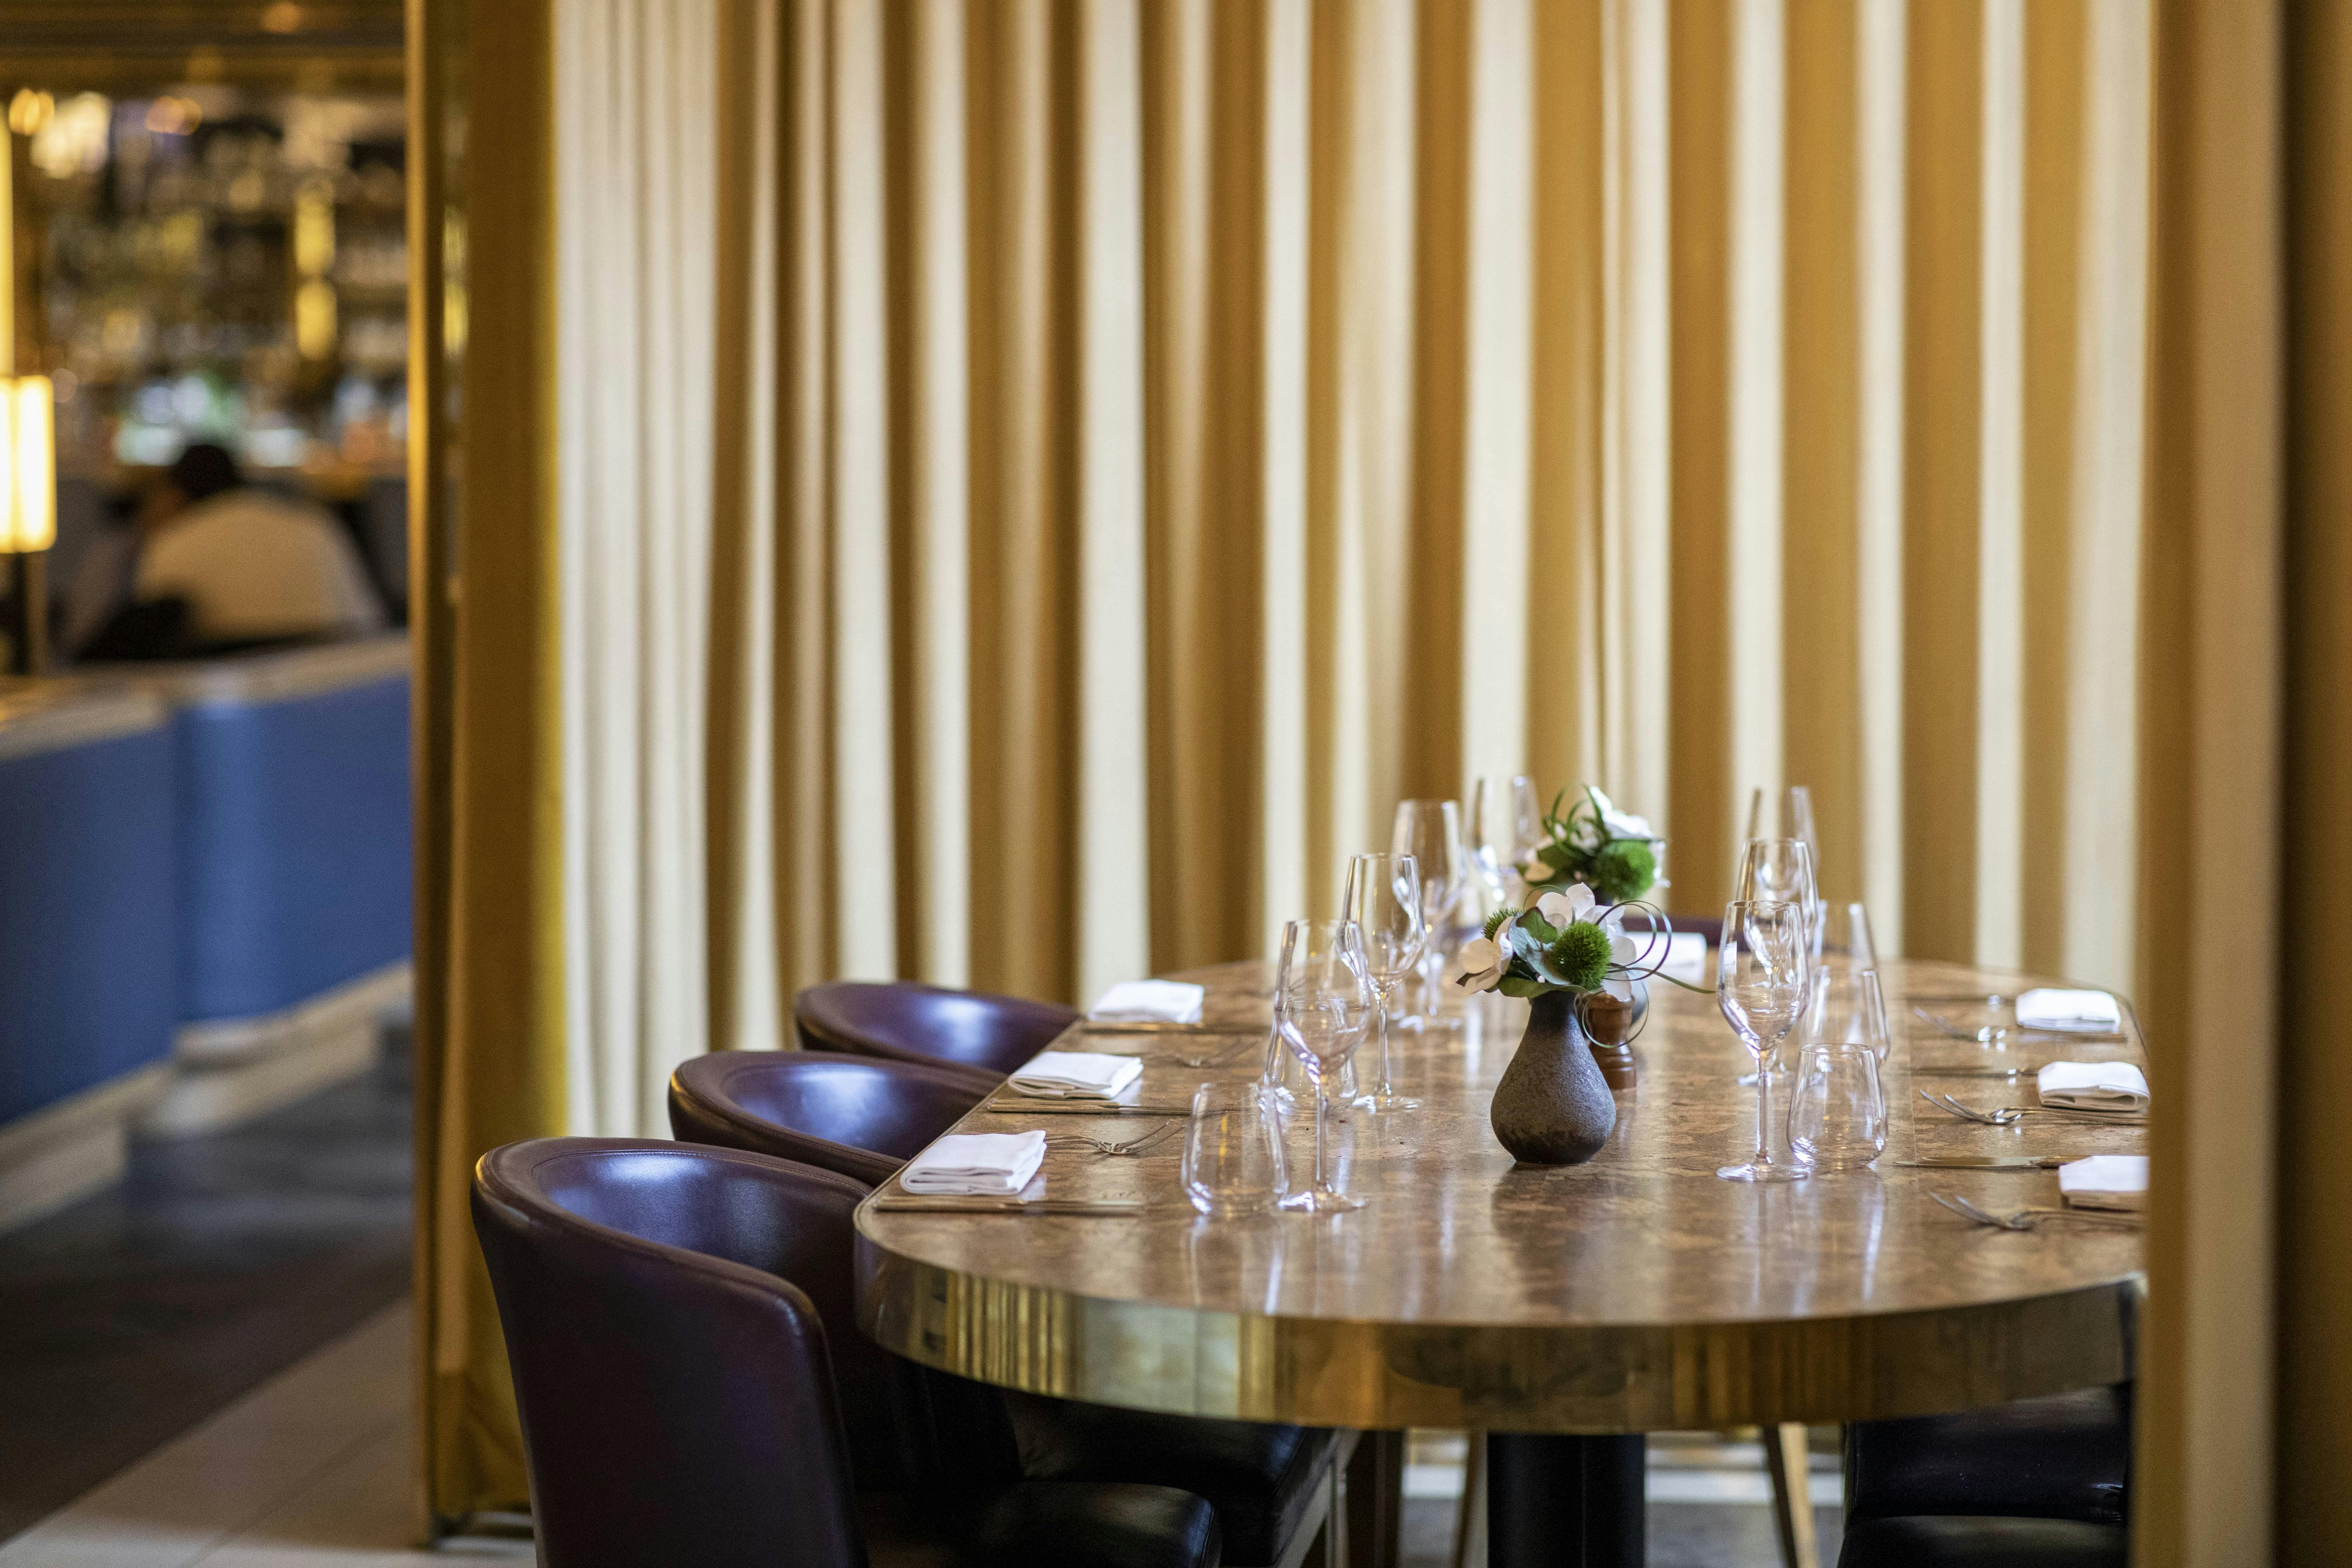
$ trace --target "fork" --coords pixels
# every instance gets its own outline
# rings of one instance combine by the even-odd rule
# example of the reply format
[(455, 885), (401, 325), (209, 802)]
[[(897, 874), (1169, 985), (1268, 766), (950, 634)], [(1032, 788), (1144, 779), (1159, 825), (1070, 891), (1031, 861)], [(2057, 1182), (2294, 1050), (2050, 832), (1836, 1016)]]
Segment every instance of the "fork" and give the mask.
[(1134, 1157), (1145, 1153), (1171, 1136), (1177, 1124), (1173, 1120), (1163, 1121), (1150, 1131), (1130, 1139), (1116, 1142), (1101, 1140), (1081, 1133), (1059, 1133), (1048, 1135), (1046, 1144), (1048, 1148), (1087, 1148), (1101, 1155)]
[(1979, 1225), (2012, 1231), (2031, 1231), (2050, 1219), (2064, 1219), (2136, 1227), (2140, 1224), (2140, 1215), (2118, 1211), (2026, 1207), (2003, 1215), (1982, 1209), (1961, 1195), (1930, 1193), (1931, 1199), (1942, 1206)]
[(1915, 1004), (1912, 1008), (1913, 1014), (1946, 1037), (1982, 1044), (2004, 1041), (2012, 1034), (2044, 1039), (2070, 1038), (2097, 1041), (2112, 1041), (2125, 1038), (2120, 1033), (2045, 1029), (2024, 1026), (1988, 1025), (1971, 1030), (1954, 1024), (1950, 1020)]
[(2048, 1115), (2080, 1122), (2140, 1126), (2147, 1124), (2145, 1116), (2126, 1113), (2084, 1110), (2068, 1107), (2036, 1106), (2031, 1107), (2005, 1106), (1988, 1110), (1969, 1106), (1948, 1095), (1937, 1095), (1921, 1088), (1915, 1091), (1934, 1107), (1973, 1122), (1996, 1127), (2008, 1127), (2032, 1114)]

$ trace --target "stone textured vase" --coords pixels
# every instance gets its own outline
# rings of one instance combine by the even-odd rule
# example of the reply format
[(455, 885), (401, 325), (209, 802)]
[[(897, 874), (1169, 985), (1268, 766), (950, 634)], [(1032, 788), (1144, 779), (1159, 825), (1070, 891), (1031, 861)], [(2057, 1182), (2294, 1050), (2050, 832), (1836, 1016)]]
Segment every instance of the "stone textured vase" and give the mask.
[(1496, 1089), (1489, 1119), (1497, 1140), (1522, 1163), (1542, 1165), (1585, 1163), (1603, 1147), (1616, 1124), (1616, 1105), (1588, 1041), (1575, 1019), (1573, 999), (1569, 993), (1554, 992), (1531, 999), (1531, 1017), (1517, 1051)]

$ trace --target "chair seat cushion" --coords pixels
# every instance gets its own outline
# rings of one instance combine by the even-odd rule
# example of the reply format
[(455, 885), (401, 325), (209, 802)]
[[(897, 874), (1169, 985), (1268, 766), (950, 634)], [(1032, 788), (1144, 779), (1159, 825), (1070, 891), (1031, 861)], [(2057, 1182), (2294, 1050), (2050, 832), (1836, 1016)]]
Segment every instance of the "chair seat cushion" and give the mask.
[(2119, 1384), (1943, 1415), (1854, 1423), (1846, 1431), (1848, 1519), (1972, 1514), (2050, 1518), (2111, 1525), (2126, 1523), (2130, 1430), (2129, 1384)]
[(1122, 1481), (1176, 1488), (1208, 1499), (1223, 1529), (1224, 1561), (1242, 1565), (1276, 1563), (1313, 1502), (1315, 1485), (1333, 1456), (1338, 1434), (1325, 1429), (1142, 1413), (1024, 1394), (1011, 1394), (1007, 1401), (1020, 1447), (1024, 1474), (1034, 1480)]
[(2120, 1527), (2069, 1520), (1950, 1515), (1879, 1519), (1853, 1525), (1845, 1531), (1837, 1568), (2126, 1568), (2129, 1557), (2126, 1531)]
[(857, 1522), (870, 1568), (1220, 1568), (1220, 1532), (1214, 1511), (1205, 1500), (1173, 1489), (1139, 1485), (1066, 1483), (1021, 1483), (980, 1492), (954, 1489), (920, 1495), (867, 1493), (857, 1500)]

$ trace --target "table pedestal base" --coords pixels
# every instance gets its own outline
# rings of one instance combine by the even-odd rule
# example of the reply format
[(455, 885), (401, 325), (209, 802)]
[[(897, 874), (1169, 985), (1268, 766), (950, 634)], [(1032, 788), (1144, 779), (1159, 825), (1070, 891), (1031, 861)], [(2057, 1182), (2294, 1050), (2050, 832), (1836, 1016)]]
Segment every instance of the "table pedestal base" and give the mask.
[(1490, 1433), (1486, 1440), (1489, 1568), (1641, 1568), (1644, 1558), (1645, 1438), (1640, 1435), (1595, 1436)]

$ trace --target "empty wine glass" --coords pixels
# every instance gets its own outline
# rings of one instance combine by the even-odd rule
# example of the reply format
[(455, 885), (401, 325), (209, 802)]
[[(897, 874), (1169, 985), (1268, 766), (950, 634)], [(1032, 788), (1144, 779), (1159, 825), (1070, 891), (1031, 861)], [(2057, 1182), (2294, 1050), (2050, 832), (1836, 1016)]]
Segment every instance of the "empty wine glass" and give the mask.
[(1367, 969), (1379, 1009), (1379, 1078), (1373, 1089), (1353, 1101), (1370, 1111), (1383, 1112), (1416, 1109), (1422, 1102), (1395, 1093), (1392, 1084), (1390, 1026), (1400, 985), (1420, 960), (1425, 945), (1427, 929), (1422, 914), (1419, 872), (1412, 856), (1370, 852), (1351, 857), (1341, 908), (1342, 918), (1354, 921), (1360, 931)]
[(1797, 1029), (1797, 1062), (1789, 1116), (1790, 1141), (1796, 1154), (1818, 1172), (1842, 1172), (1865, 1168), (1884, 1152), (1886, 1136), (1886, 1114), (1878, 1057), (1870, 1037), (1870, 1000), (1860, 973), (1821, 970), (1811, 977), (1811, 999)]
[(1818, 953), (1819, 896), (1812, 849), (1800, 837), (1749, 838), (1743, 846), (1735, 877), (1733, 899), (1740, 902), (1793, 902), (1804, 906), (1809, 954)]
[(1360, 930), (1352, 920), (1293, 921), (1286, 924), (1274, 1006), (1276, 1028), (1284, 1044), (1304, 1065), (1316, 1089), (1315, 1159), (1312, 1185), (1280, 1201), (1284, 1209), (1314, 1213), (1343, 1212), (1362, 1206), (1363, 1200), (1344, 1194), (1328, 1178), (1326, 1150), (1332, 1096), (1340, 1070), (1360, 1042), (1372, 1013), (1373, 993), (1366, 969)]
[(1773, 1055), (1797, 1023), (1810, 997), (1811, 923), (1806, 905), (1786, 901), (1734, 901), (1727, 907), (1718, 952), (1717, 999), (1722, 1012), (1757, 1063), (1758, 1126), (1755, 1153), (1748, 1163), (1720, 1167), (1716, 1174), (1726, 1180), (1767, 1183), (1803, 1180), (1811, 1172), (1778, 1146), (1786, 1139), (1787, 1122), (1774, 1116), (1772, 1104)]
[(1748, 839), (1790, 837), (1802, 841), (1818, 862), (1819, 849), (1808, 786), (1795, 785), (1774, 790), (1760, 788), (1753, 790), (1746, 836)]
[(1523, 855), (1541, 842), (1541, 812), (1533, 778), (1526, 776), (1483, 776), (1475, 783), (1469, 840), (1474, 867), (1496, 909), (1517, 902), (1510, 896)]
[(1861, 1004), (1860, 1025), (1876, 1058), (1883, 1065), (1891, 1047), (1892, 1037), (1880, 975), (1877, 948), (1865, 906), (1857, 900), (1824, 907), (1821, 923), (1823, 935), (1816, 954), (1823, 967), (1840, 969), (1852, 974)]
[(1426, 1027), (1436, 1023), (1439, 973), (1443, 966), (1443, 937), (1466, 881), (1468, 868), (1462, 842), (1459, 805), (1453, 800), (1415, 800), (1400, 802), (1392, 831), (1391, 853), (1412, 858), (1418, 869), (1425, 938), (1421, 965), (1423, 1011), (1402, 1019), (1403, 1027)]

